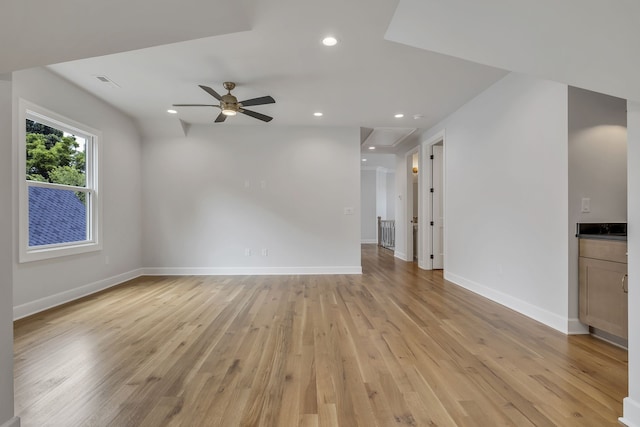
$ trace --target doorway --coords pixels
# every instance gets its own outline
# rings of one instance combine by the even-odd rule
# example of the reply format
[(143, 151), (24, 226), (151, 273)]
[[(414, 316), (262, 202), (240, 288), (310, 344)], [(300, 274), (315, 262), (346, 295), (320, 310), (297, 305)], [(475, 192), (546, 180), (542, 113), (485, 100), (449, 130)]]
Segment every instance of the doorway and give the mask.
[(411, 225), (412, 223), (411, 236), (412, 242), (413, 262), (418, 262), (418, 257), (419, 251), (418, 247), (419, 241), (419, 225), (418, 221), (419, 215), (419, 201), (420, 197), (418, 176), (419, 172), (419, 153), (415, 152), (412, 156), (412, 214)]
[(420, 233), (418, 220), (421, 215), (421, 196), (420, 175), (421, 177), (420, 152), (418, 148), (406, 154), (407, 174), (407, 201), (406, 222), (407, 226), (406, 231), (406, 261), (419, 262), (422, 248), (420, 242)]
[(427, 269), (445, 269), (445, 235), (446, 231), (445, 226), (445, 141), (444, 130), (423, 143), (422, 147), (426, 173), (423, 179), (425, 191), (424, 204), (424, 222), (427, 226), (423, 233), (424, 245), (427, 251), (424, 264)]
[(432, 233), (431, 246), (433, 256), (432, 261), (432, 269), (444, 269), (444, 208), (443, 163), (444, 143), (441, 141), (431, 146), (432, 152), (431, 156), (432, 168), (432, 192), (430, 192), (431, 202)]

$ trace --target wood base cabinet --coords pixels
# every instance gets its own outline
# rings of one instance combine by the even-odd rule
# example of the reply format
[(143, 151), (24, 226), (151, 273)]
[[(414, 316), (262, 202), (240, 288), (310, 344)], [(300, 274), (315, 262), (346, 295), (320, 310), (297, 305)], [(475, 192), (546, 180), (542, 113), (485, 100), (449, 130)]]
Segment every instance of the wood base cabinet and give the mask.
[(628, 334), (628, 307), (627, 296), (628, 286), (626, 252), (626, 242), (580, 239), (579, 273), (579, 317), (581, 322), (627, 340)]

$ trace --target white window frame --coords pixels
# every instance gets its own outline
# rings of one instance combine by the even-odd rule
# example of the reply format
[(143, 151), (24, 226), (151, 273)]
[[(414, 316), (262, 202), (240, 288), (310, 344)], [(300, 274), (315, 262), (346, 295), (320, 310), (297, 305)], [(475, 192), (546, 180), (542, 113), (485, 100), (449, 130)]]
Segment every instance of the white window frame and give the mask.
[[(19, 102), (18, 145), (18, 165), (17, 169), (19, 189), (19, 262), (23, 263), (102, 250), (101, 203), (99, 189), (99, 164), (102, 133), (97, 130), (48, 110), (21, 98)], [(86, 165), (85, 169), (86, 187), (82, 189), (71, 186), (27, 180), (25, 175), (26, 155), (26, 119), (33, 120), (40, 123), (86, 139), (85, 153)], [(29, 190), (30, 186), (60, 189), (78, 190), (91, 194), (88, 198), (87, 233), (88, 239), (83, 241), (37, 246), (29, 246)]]

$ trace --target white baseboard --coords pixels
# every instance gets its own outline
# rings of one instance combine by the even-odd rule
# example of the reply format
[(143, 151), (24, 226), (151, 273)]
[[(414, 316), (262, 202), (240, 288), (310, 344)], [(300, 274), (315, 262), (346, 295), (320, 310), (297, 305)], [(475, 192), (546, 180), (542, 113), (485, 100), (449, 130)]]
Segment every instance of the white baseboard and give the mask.
[(13, 418), (3, 423), (0, 427), (20, 427), (20, 418), (18, 417), (13, 417)]
[(623, 416), (618, 419), (621, 423), (628, 427), (640, 427), (640, 404), (636, 401), (629, 397), (623, 398)]
[[(433, 263), (426, 261), (420, 261), (419, 259), (418, 263), (418, 267), (423, 270), (433, 270), (432, 266), (431, 264)], [(430, 259), (429, 261), (431, 261)]]
[(403, 253), (398, 251), (394, 251), (394, 257), (408, 262), (407, 255)]
[(377, 239), (362, 239), (361, 242), (361, 244), (376, 244), (378, 243)]
[(101, 280), (76, 288), (53, 295), (37, 300), (13, 307), (13, 316), (15, 320), (55, 307), (114, 286), (143, 275), (143, 269), (138, 269)]
[(445, 279), (455, 284), (509, 308), (548, 326), (565, 334), (569, 334), (569, 319), (565, 318), (540, 307), (536, 306), (512, 296), (467, 279), (449, 272), (445, 271)]
[(570, 318), (568, 321), (568, 335), (577, 335), (590, 334), (588, 325), (581, 323), (579, 319), (575, 318)]
[(331, 267), (320, 266), (316, 267), (172, 267), (144, 268), (144, 275), (154, 276), (163, 275), (171, 276), (176, 275), (213, 275), (217, 276), (222, 275), (320, 275), (343, 274), (362, 274), (362, 266), (343, 266)]

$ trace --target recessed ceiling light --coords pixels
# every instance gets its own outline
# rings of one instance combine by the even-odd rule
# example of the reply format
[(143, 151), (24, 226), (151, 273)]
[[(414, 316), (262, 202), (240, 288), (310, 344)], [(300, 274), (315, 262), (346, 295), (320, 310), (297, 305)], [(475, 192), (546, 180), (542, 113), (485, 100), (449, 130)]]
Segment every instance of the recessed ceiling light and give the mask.
[(338, 42), (336, 38), (331, 36), (330, 36), (323, 38), (322, 43), (326, 46), (335, 46), (337, 43)]
[(313, 115), (317, 117), (319, 117), (323, 116), (323, 113), (321, 112), (314, 112)]
[(413, 119), (417, 119), (416, 120), (424, 118), (424, 115), (420, 114), (415, 114), (413, 117)]
[(374, 146), (369, 146), (368, 149), (370, 150), (374, 150), (377, 148)]
[(168, 109), (167, 112), (168, 113), (173, 114), (177, 114), (177, 111), (172, 109)]
[(393, 116), (396, 118), (403, 118), (404, 116), (404, 114), (400, 113), (396, 114)]
[(364, 158), (363, 157), (362, 162), (366, 162), (367, 160), (368, 159)]

